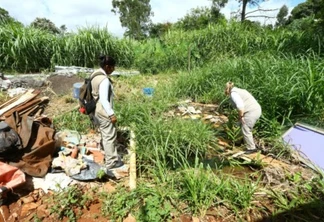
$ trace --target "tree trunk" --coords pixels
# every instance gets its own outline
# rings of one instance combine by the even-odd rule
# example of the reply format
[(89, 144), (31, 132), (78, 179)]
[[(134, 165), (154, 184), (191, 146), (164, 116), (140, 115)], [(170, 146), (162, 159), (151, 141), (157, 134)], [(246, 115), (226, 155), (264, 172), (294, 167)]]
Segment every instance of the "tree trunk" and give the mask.
[(241, 22), (243, 22), (245, 20), (246, 8), (248, 1), (249, 0), (243, 0), (242, 3), (242, 7)]

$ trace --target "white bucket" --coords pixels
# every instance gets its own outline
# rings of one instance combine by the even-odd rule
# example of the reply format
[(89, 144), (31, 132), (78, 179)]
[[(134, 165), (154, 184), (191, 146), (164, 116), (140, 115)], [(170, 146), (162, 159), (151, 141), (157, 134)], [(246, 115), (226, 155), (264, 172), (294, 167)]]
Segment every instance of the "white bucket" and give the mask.
[(74, 83), (73, 86), (73, 97), (77, 99), (79, 98), (80, 92), (80, 90), (81, 86), (85, 83), (81, 82), (77, 82), (79, 83)]

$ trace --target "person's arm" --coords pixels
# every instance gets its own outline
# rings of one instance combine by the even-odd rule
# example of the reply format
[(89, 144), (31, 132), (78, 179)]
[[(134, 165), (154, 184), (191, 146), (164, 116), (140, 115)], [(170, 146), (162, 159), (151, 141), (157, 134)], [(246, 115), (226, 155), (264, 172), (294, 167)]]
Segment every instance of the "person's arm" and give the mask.
[(237, 92), (231, 92), (231, 98), (232, 100), (235, 104), (239, 114), (239, 118), (241, 122), (244, 119), (242, 119), (244, 115), (244, 103), (242, 99)]
[(108, 96), (111, 96), (109, 95), (108, 94), (109, 84), (111, 84), (108, 79), (109, 78), (106, 78), (100, 83), (99, 88), (99, 100), (103, 107), (107, 113), (109, 117), (114, 116), (114, 112), (109, 101), (108, 100)]

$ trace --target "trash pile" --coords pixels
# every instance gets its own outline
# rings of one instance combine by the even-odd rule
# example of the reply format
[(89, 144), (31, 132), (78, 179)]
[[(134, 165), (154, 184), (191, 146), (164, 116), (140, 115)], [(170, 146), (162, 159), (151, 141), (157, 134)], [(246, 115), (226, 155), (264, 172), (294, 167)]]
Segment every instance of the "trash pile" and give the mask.
[[(191, 100), (186, 100), (178, 103), (174, 108), (175, 109), (170, 110), (166, 113), (165, 114), (166, 117), (178, 117), (185, 119), (196, 120), (200, 120), (204, 122), (206, 124), (211, 124), (212, 128), (217, 128), (224, 127), (228, 121), (228, 117), (225, 117), (227, 116), (221, 114), (217, 111), (219, 106), (214, 104), (205, 104), (192, 102)], [(224, 149), (231, 146), (229, 144), (230, 142), (225, 139), (221, 137), (218, 137), (217, 140), (218, 145)]]
[[(54, 138), (55, 132), (51, 119), (43, 115), (44, 110), (49, 101), (48, 97), (42, 97), (38, 98), (40, 91), (32, 89), (20, 96), (17, 96), (0, 105), (0, 159), (1, 163), (0, 168), (0, 172), (8, 172), (1, 177), (7, 180), (0, 180), (0, 186), (6, 188), (6, 191), (1, 193), (0, 199), (4, 199), (6, 192), (10, 190), (25, 182), (25, 173), (31, 176), (42, 177), (48, 172), (55, 149), (55, 142)], [(11, 173), (15, 171), (15, 175)]]
[[(100, 143), (101, 136), (96, 132), (91, 132), (86, 135), (82, 135), (75, 131), (67, 130), (56, 132), (52, 119), (43, 114), (49, 102), (49, 98), (45, 96), (41, 96), (41, 91), (32, 89), (28, 89), (27, 91), (12, 98), (0, 105), (0, 207), (6, 200), (7, 194), (15, 188), (25, 183), (27, 178), (32, 178), (33, 185), (32, 186), (35, 190), (41, 188), (45, 193), (49, 190), (59, 190), (69, 186), (70, 183), (81, 181), (85, 182), (95, 180), (99, 178), (99, 173), (102, 169), (104, 155)], [(105, 178), (119, 179), (128, 176), (128, 166), (126, 163), (124, 166), (110, 171), (108, 170), (103, 171)], [(127, 154), (126, 145), (119, 144), (123, 151), (122, 155)]]

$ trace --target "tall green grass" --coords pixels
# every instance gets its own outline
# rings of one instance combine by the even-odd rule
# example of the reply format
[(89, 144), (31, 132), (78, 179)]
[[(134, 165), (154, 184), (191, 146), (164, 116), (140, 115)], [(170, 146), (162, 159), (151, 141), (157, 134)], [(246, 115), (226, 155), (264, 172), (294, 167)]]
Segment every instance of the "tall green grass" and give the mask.
[(3, 62), (0, 68), (26, 72), (53, 68), (54, 65), (72, 65), (92, 67), (97, 64), (96, 58), (101, 54), (108, 54), (116, 58), (120, 67), (134, 67), (145, 73), (156, 73), (170, 71), (186, 70), (190, 71), (196, 67), (202, 67), (208, 62), (212, 62), (220, 58), (237, 57), (261, 53), (268, 53), (276, 55), (283, 54), (301, 55), (309, 51), (313, 51), (318, 55), (322, 54), (321, 50), (323, 42), (323, 37), (297, 31), (283, 30), (279, 29), (275, 30), (258, 26), (253, 27), (234, 22), (229, 22), (223, 24), (211, 25), (204, 29), (187, 32), (180, 30), (171, 30), (158, 39), (149, 39), (143, 42), (139, 42), (126, 39), (119, 39), (111, 35), (107, 28), (92, 27), (80, 28), (77, 32), (61, 35), (55, 35), (30, 27), (25, 27), (12, 23), (4, 24), (0, 31), (0, 41), (1, 49), (0, 58)]
[(49, 68), (51, 64), (50, 65), (51, 54), (53, 53), (52, 49), (52, 45), (55, 40), (54, 36), (40, 30), (29, 27), (26, 28), (22, 26), (18, 25), (14, 23), (7, 23), (2, 26), (0, 30), (0, 48), (1, 46), (0, 55), (1, 64), (0, 68), (3, 70), (12, 70), (20, 72), (35, 71)]
[[(189, 97), (199, 101), (222, 104), (226, 100), (224, 93), (224, 86), (227, 81), (233, 81), (237, 87), (241, 87), (246, 89), (252, 93), (262, 106), (264, 122), (271, 124), (271, 120), (277, 120), (280, 124), (289, 123), (289, 120), (293, 120), (303, 118), (320, 118), (323, 113), (324, 103), (324, 89), (322, 86), (324, 82), (324, 68), (323, 70), (321, 59), (312, 55), (297, 58), (290, 56), (280, 57), (268, 55), (259, 57), (249, 56), (236, 58), (220, 59), (202, 68), (190, 73), (183, 72), (174, 83), (173, 90), (176, 97)], [(223, 104), (224, 108), (227, 102)]]
[(117, 59), (118, 66), (129, 67), (132, 63), (134, 55), (132, 51), (132, 42), (128, 41), (124, 39), (120, 40), (109, 33), (107, 28), (101, 29), (97, 27), (80, 28), (77, 33), (65, 35), (66, 36), (57, 36), (56, 40), (59, 44), (53, 45), (53, 50), (54, 54), (51, 61), (51, 64), (73, 65), (77, 65), (85, 67), (92, 67), (98, 64), (98, 55), (105, 54), (109, 55)]
[(20, 72), (36, 72), (53, 69), (54, 65), (70, 65), (88, 67), (93, 67), (99, 64), (97, 59), (100, 54), (108, 54), (116, 58), (118, 66), (129, 67), (133, 64), (134, 54), (132, 45), (132, 41), (117, 38), (112, 36), (107, 29), (103, 29), (96, 27), (81, 28), (77, 32), (64, 35), (54, 35), (44, 31), (30, 27), (25, 27), (13, 23), (3, 24), (0, 30), (0, 56), (1, 64), (0, 68), (4, 70)]
[(221, 58), (232, 58), (255, 54), (290, 55), (299, 56), (311, 51), (315, 52), (318, 55), (322, 54), (321, 50), (323, 43), (323, 37), (313, 36), (311, 34), (298, 31), (279, 30), (274, 30), (262, 27), (252, 27), (234, 22), (230, 22), (226, 24), (213, 25), (201, 30), (192, 30), (188, 33), (181, 30), (171, 30), (159, 39), (151, 39), (143, 44), (136, 45), (135, 50), (136, 53), (135, 64), (142, 72), (155, 73), (169, 71), (190, 70), (196, 67), (201, 67), (209, 62), (213, 62)]

